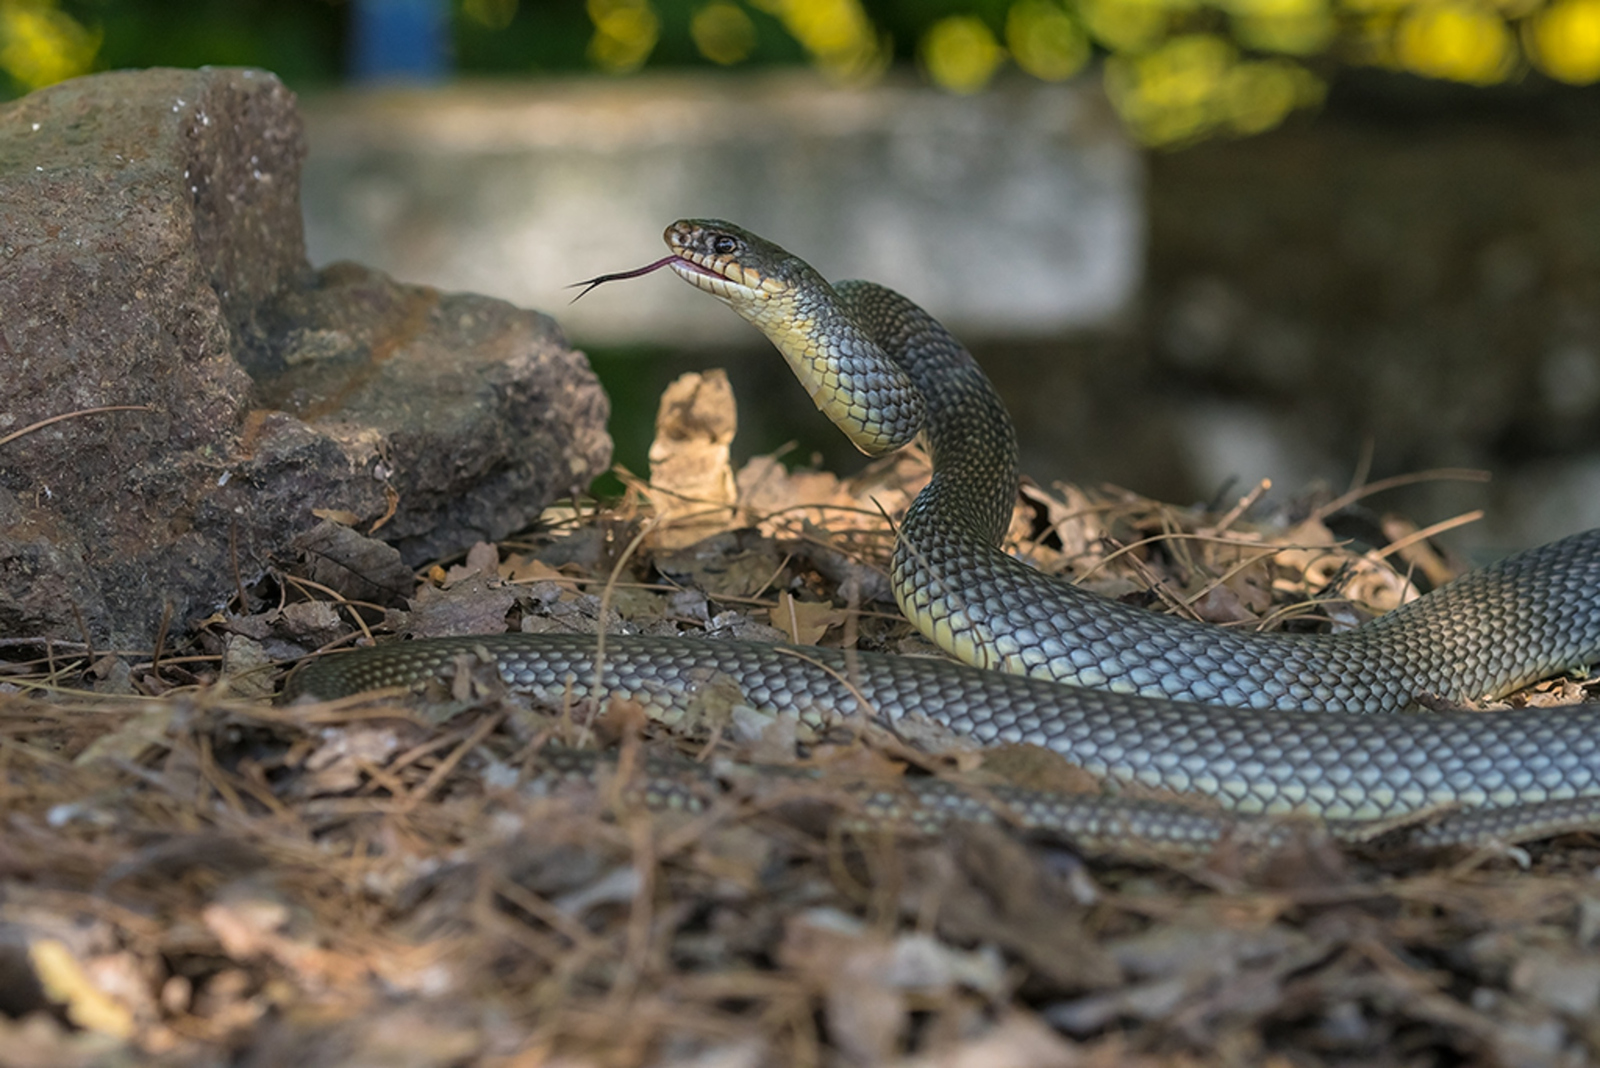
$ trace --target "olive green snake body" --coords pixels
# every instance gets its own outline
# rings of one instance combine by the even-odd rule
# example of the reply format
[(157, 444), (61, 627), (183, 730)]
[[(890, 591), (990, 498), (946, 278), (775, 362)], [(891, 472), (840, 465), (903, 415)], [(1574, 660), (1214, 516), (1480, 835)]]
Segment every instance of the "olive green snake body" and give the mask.
[[(1006, 409), (970, 355), (936, 320), (905, 298), (872, 282), (829, 284), (799, 258), (728, 223), (687, 220), (668, 228), (668, 266), (766, 332), (824, 412), (864, 451), (883, 454), (925, 434), (934, 474), (901, 523), (891, 570), (896, 600), (917, 629), (970, 667), (941, 660), (703, 640), (608, 636), (599, 661), (594, 637), (511, 634), (390, 644), (313, 662), (292, 676), (285, 695), (332, 696), (435, 677), (465, 653), (489, 659), (510, 688), (551, 702), (589, 694), (599, 666), (599, 689), (663, 713), (683, 709), (711, 681), (731, 680), (749, 706), (773, 712), (870, 716), (890, 725), (919, 715), (984, 743), (1028, 742), (1048, 747), (1107, 781), (1207, 798), (1240, 817), (1169, 802), (1000, 790), (981, 803), (935, 779), (862, 795), (865, 811), (885, 821), (914, 809), (930, 823), (1005, 810), (1008, 821), (1063, 833), (1102, 851), (1202, 853), (1252, 820), (1281, 815), (1316, 816), (1339, 835), (1360, 836), (1360, 823), (1440, 810), (1452, 812), (1423, 833), (1435, 844), (1521, 837), (1600, 822), (1600, 710), (1583, 707), (1486, 713), (1396, 714), (1426, 693), (1452, 699), (1495, 697), (1558, 671), (1585, 668), (1600, 652), (1600, 531), (1586, 532), (1503, 560), (1355, 629), (1335, 634), (1250, 633), (1161, 615), (1112, 601), (1036, 572), (998, 549), (1017, 492), (1017, 449)], [(678, 796), (671, 775), (656, 779), (660, 800)], [(570, 755), (562, 767), (595, 769), (591, 757)]]

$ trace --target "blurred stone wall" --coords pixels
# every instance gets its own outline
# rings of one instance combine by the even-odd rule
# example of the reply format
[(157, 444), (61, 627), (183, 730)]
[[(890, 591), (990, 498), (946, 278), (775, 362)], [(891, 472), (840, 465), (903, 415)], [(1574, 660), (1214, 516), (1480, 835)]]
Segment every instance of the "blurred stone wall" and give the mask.
[(1143, 242), (1142, 163), (1095, 86), (1024, 83), (964, 99), (906, 83), (857, 90), (828, 87), (809, 72), (733, 77), (652, 76), (629, 79), (354, 92), (303, 100), (310, 150), (304, 182), (309, 252), (317, 264), (344, 257), (376, 265), (403, 279), (491, 295), (558, 314), (570, 335), (589, 345), (742, 342), (750, 329), (713, 301), (686, 299), (681, 282), (665, 274), (602, 290), (573, 306), (565, 286), (582, 278), (641, 265), (662, 256), (661, 230), (680, 216), (727, 218), (800, 253), (829, 278), (863, 277), (891, 282), (968, 336), (1046, 336), (1111, 321), (1128, 309), (1140, 283)]

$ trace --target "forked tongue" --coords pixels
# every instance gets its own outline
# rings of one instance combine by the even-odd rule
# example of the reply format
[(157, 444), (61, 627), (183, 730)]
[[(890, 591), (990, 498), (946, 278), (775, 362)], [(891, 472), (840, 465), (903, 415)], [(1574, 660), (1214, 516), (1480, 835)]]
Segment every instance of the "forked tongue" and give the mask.
[(672, 254), (653, 263), (639, 268), (621, 272), (604, 274), (591, 279), (570, 284), (566, 288), (584, 287), (582, 291), (574, 297), (570, 303), (574, 302), (600, 285), (608, 282), (639, 277), (652, 272), (678, 259), (677, 254)]

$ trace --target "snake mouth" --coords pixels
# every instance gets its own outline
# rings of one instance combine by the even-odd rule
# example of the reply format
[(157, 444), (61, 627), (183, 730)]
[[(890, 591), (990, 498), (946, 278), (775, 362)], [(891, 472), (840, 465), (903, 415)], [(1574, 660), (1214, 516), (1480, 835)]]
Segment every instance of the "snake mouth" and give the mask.
[(726, 259), (708, 259), (704, 261), (693, 253), (680, 251), (662, 261), (682, 278), (697, 288), (730, 303), (762, 299), (778, 291), (772, 282), (753, 269), (741, 266), (737, 261)]
[(686, 281), (699, 288), (711, 290), (716, 286), (727, 286), (731, 280), (726, 273), (727, 269), (703, 264), (682, 253), (676, 253), (661, 261)]

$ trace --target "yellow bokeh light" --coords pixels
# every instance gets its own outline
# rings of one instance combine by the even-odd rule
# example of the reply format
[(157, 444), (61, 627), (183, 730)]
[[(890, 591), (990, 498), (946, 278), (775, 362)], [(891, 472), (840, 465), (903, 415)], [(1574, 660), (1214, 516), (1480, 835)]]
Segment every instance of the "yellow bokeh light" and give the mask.
[(1391, 12), (1374, 12), (1346, 19), (1342, 32), (1340, 44), (1351, 64), (1394, 67), (1393, 44), (1395, 17)]
[(1174, 39), (1158, 50), (1139, 58), (1137, 66), (1140, 95), (1153, 105), (1165, 107), (1184, 107), (1204, 101), (1215, 93), (1235, 59), (1235, 49), (1227, 41), (1212, 35), (1191, 35)]
[(1158, 0), (1081, 0), (1078, 10), (1091, 36), (1115, 52), (1129, 53), (1142, 51), (1155, 45), (1165, 36), (1170, 19), (1169, 7)]
[(1217, 5), (1234, 17), (1279, 18), (1304, 18), (1327, 12), (1327, 5), (1321, 0), (1224, 0)]
[(658, 40), (660, 27), (659, 19), (648, 0), (587, 0), (587, 10), (595, 29), (588, 47), (588, 56), (597, 66), (611, 73), (626, 73), (638, 69), (646, 61)]
[(1235, 134), (1255, 134), (1275, 126), (1297, 108), (1321, 100), (1324, 90), (1321, 81), (1300, 65), (1286, 59), (1242, 60), (1233, 43), (1215, 35), (1198, 34), (1178, 37), (1141, 56), (1110, 56), (1106, 68), (1106, 84), (1114, 105), (1136, 135), (1147, 144), (1167, 146), (1189, 142), (1220, 130)]
[(1106, 84), (1114, 105), (1138, 137), (1150, 144), (1172, 144), (1188, 141), (1216, 124), (1210, 106), (1237, 54), (1231, 44), (1213, 35), (1189, 35), (1175, 38), (1145, 55), (1111, 57), (1106, 64)]
[(1332, 12), (1326, 0), (1220, 0), (1218, 5), (1230, 15), (1233, 35), (1243, 46), (1261, 51), (1303, 55), (1322, 51), (1332, 39), (1336, 28)]
[(881, 72), (890, 60), (889, 51), (881, 45), (872, 22), (858, 0), (754, 0), (755, 5), (776, 16), (825, 73), (840, 79), (857, 80), (868, 78)]
[(936, 22), (926, 32), (921, 43), (922, 58), (931, 79), (942, 88), (959, 93), (975, 92), (987, 84), (1004, 59), (1004, 51), (987, 25), (982, 20), (972, 16), (950, 16)]
[(1342, 13), (1357, 16), (1370, 16), (1381, 18), (1392, 16), (1413, 6), (1414, 0), (1341, 0), (1340, 7)]
[(1245, 135), (1259, 133), (1277, 126), (1296, 108), (1322, 100), (1324, 86), (1310, 72), (1294, 64), (1279, 60), (1240, 63), (1230, 71), (1222, 86), (1222, 118), (1234, 132)]
[(1509, 23), (1514, 23), (1518, 20), (1522, 19), (1547, 6), (1546, 0), (1488, 0), (1497, 12)]
[(1530, 57), (1541, 70), (1553, 78), (1575, 85), (1588, 85), (1600, 79), (1600, 0), (1558, 0), (1531, 20), (1524, 30)]
[(1090, 58), (1090, 47), (1086, 34), (1061, 6), (1048, 0), (1021, 0), (1009, 9), (1006, 22), (1006, 42), (1019, 67), (1027, 73), (1044, 80), (1054, 81), (1066, 79), (1080, 71)]
[(90, 70), (101, 41), (100, 35), (86, 29), (48, 0), (0, 0), (0, 67), (25, 89), (35, 89), (86, 73)]
[(691, 38), (702, 55), (716, 63), (726, 65), (739, 62), (748, 57), (756, 42), (756, 29), (749, 17), (739, 6), (727, 0), (715, 0), (695, 12), (690, 21)]
[(1413, 8), (1400, 21), (1394, 40), (1394, 61), (1405, 69), (1427, 76), (1481, 85), (1502, 81), (1512, 71), (1516, 58), (1516, 49), (1510, 30), (1499, 15), (1480, 8), (1452, 2)]
[(488, 29), (499, 30), (509, 27), (518, 11), (519, 0), (463, 0), (462, 10), (465, 17)]
[(1331, 13), (1324, 10), (1304, 15), (1282, 16), (1240, 16), (1233, 20), (1234, 33), (1243, 45), (1263, 51), (1299, 55), (1308, 55), (1323, 51), (1332, 39), (1336, 28)]

